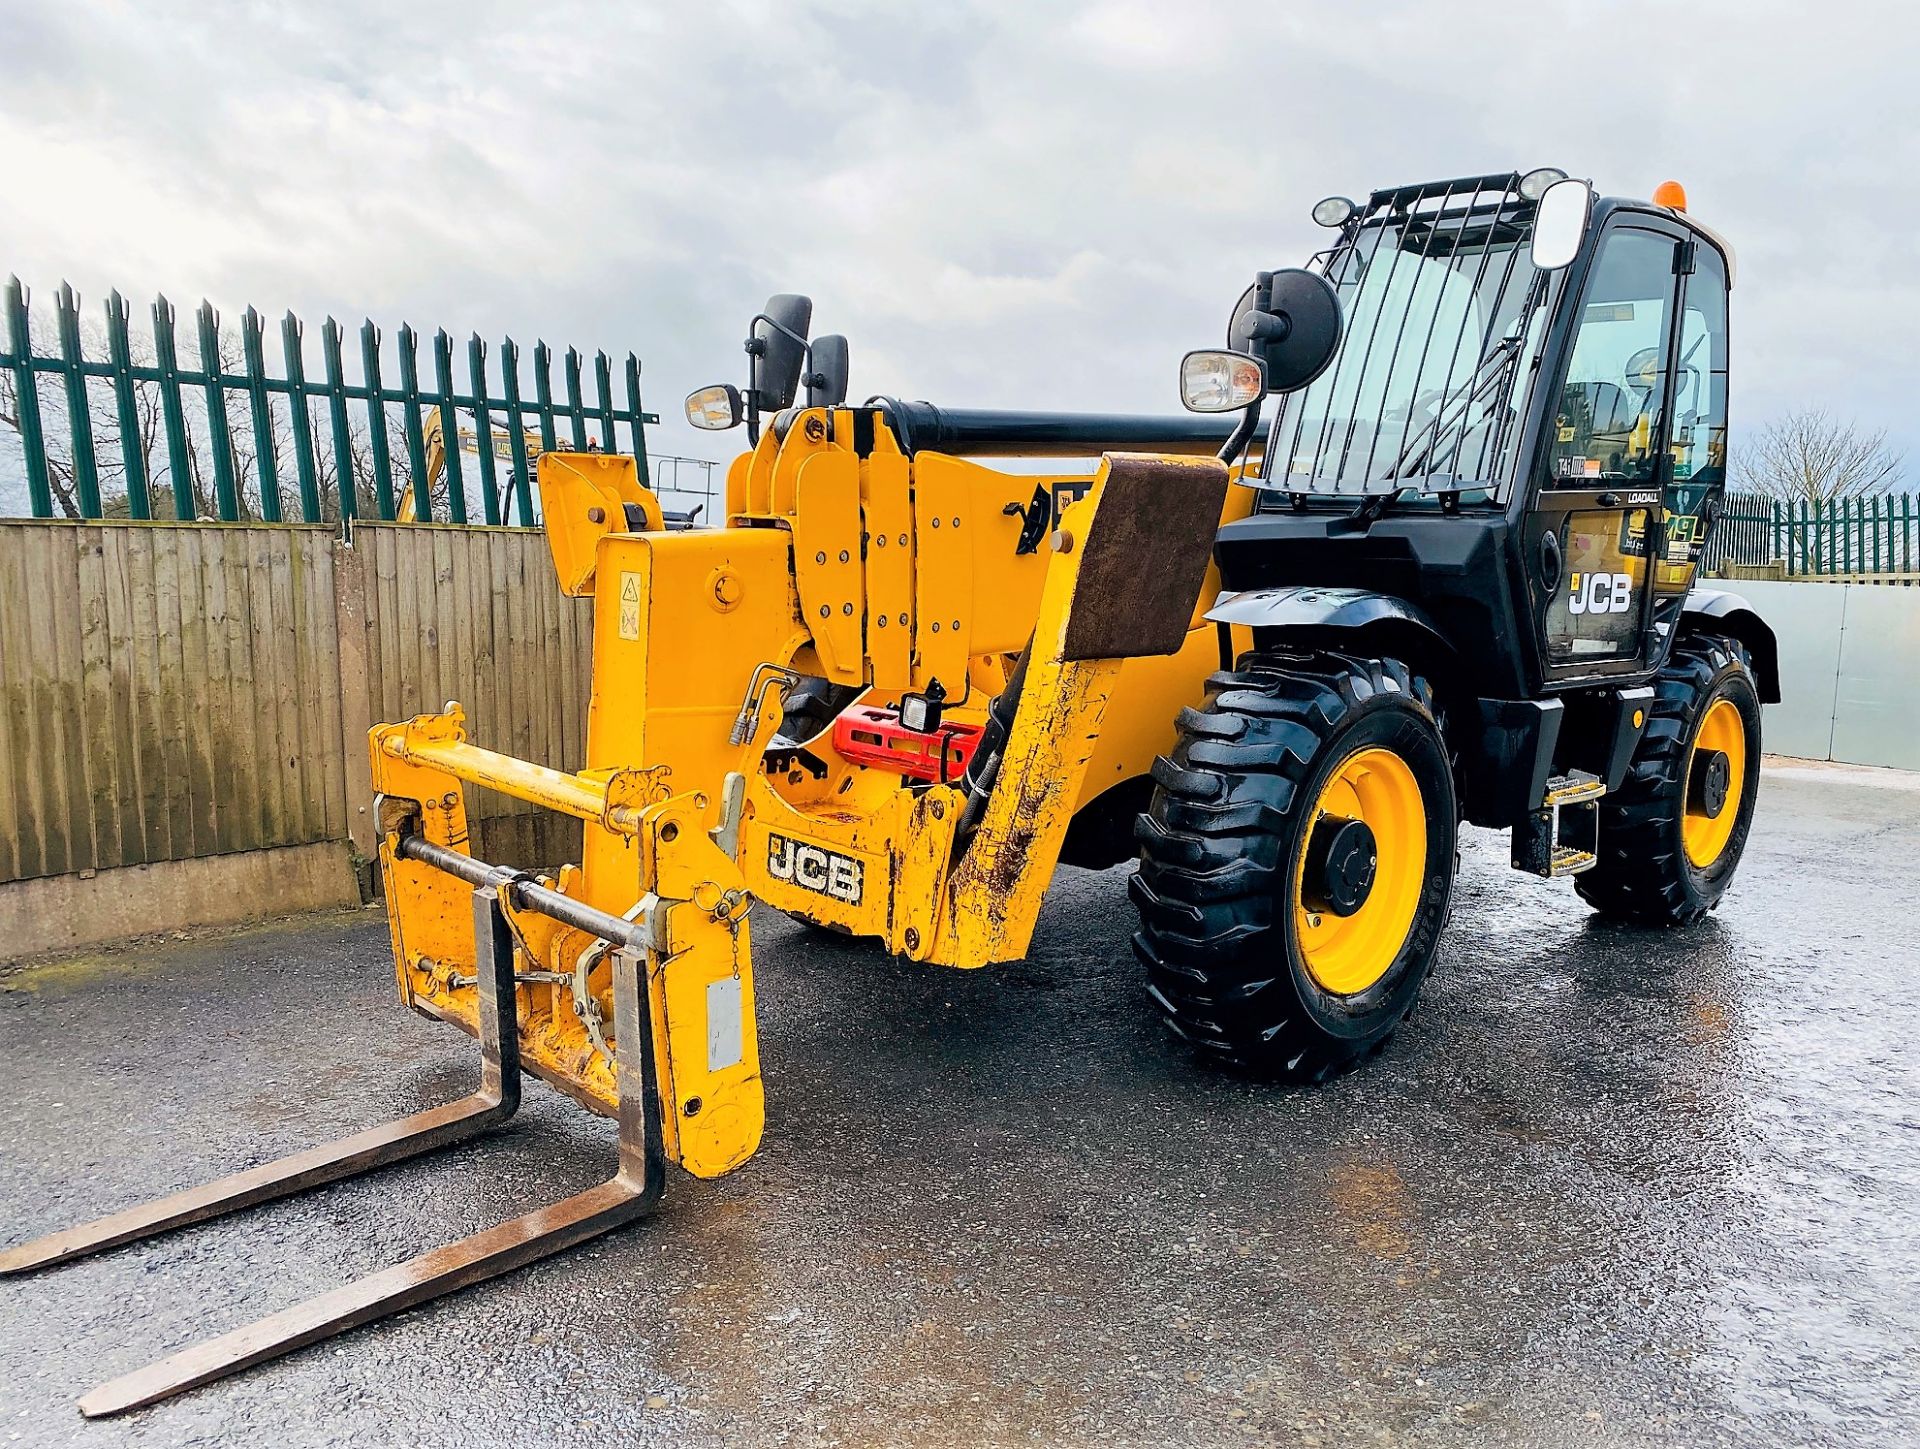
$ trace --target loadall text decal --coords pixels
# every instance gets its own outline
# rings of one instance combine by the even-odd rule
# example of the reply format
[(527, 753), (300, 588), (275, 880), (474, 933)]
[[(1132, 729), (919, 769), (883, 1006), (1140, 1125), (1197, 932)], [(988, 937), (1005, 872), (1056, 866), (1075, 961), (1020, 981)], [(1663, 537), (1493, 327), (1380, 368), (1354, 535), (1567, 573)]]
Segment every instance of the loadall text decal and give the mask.
[(790, 882), (803, 889), (852, 905), (860, 904), (863, 892), (863, 866), (858, 860), (806, 843), (771, 833), (768, 838), (768, 875), (777, 880)]

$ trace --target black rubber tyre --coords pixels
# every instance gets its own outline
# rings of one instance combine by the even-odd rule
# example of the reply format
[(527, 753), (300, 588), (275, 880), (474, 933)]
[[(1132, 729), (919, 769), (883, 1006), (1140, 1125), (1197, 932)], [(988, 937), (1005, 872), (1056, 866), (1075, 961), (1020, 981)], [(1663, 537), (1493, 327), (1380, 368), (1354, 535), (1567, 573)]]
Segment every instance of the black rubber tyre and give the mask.
[[(1745, 647), (1730, 638), (1696, 633), (1678, 641), (1655, 683), (1655, 700), (1639, 746), (1620, 790), (1600, 801), (1598, 864), (1573, 878), (1577, 893), (1600, 913), (1634, 924), (1665, 926), (1695, 924), (1718, 905), (1732, 881), (1750, 829), (1758, 787), (1761, 746), (1761, 710), (1755, 678)], [(1744, 765), (1738, 798), (1725, 803), (1738, 811), (1731, 834), (1716, 858), (1704, 867), (1695, 865), (1685, 850), (1683, 828), (1695, 745), (1710, 709), (1720, 700), (1730, 701), (1744, 725)]]
[(862, 691), (857, 685), (837, 685), (819, 677), (803, 676), (798, 684), (787, 692), (783, 700), (783, 716), (780, 728), (768, 748), (768, 753), (782, 753), (798, 748), (830, 726), (836, 718)]
[[(1181, 710), (1174, 754), (1157, 760), (1151, 809), (1136, 822), (1141, 864), (1129, 887), (1141, 918), (1134, 949), (1147, 971), (1149, 992), (1175, 1031), (1208, 1057), (1264, 1078), (1321, 1081), (1382, 1046), (1412, 1006), (1426, 977), (1447, 913), (1455, 870), (1457, 813), (1451, 763), (1429, 685), (1397, 660), (1255, 652), (1209, 680), (1205, 705)], [(1425, 820), (1425, 861), (1411, 881), (1414, 913), (1397, 950), (1370, 986), (1338, 995), (1317, 981), (1302, 951), (1296, 904), (1313, 817), (1327, 782), (1365, 750), (1390, 750), (1410, 771)]]
[[(804, 676), (785, 696), (782, 723), (766, 752), (770, 755), (786, 755), (801, 751), (806, 743), (830, 727), (839, 714), (862, 693), (860, 686), (838, 685), (819, 677)], [(840, 944), (860, 939), (848, 930), (815, 922), (797, 914), (784, 912), (786, 916), (819, 940)]]

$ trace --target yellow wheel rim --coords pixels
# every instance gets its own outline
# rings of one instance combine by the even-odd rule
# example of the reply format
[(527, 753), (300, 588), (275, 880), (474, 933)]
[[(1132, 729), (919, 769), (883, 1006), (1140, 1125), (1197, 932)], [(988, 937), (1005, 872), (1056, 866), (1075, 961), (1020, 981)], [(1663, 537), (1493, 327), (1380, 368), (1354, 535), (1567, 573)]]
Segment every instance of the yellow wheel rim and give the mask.
[[(1720, 858), (1730, 840), (1740, 812), (1747, 768), (1746, 736), (1743, 717), (1732, 699), (1721, 697), (1710, 706), (1697, 733), (1690, 759), (1682, 831), (1685, 854), (1695, 868), (1707, 868)], [(1726, 755), (1728, 766), (1726, 797), (1717, 816), (1709, 815), (1704, 808), (1696, 806), (1693, 773), (1714, 751)]]
[[(1427, 858), (1427, 832), (1423, 796), (1410, 766), (1397, 754), (1385, 748), (1367, 748), (1347, 757), (1327, 780), (1309, 816), (1294, 871), (1292, 892), (1297, 943), (1305, 966), (1315, 982), (1330, 994), (1353, 995), (1377, 984), (1397, 958), (1411, 928), (1421, 897)], [(1347, 917), (1309, 908), (1303, 889), (1308, 840), (1322, 819), (1363, 821), (1373, 834), (1378, 861), (1370, 890), (1356, 911)]]

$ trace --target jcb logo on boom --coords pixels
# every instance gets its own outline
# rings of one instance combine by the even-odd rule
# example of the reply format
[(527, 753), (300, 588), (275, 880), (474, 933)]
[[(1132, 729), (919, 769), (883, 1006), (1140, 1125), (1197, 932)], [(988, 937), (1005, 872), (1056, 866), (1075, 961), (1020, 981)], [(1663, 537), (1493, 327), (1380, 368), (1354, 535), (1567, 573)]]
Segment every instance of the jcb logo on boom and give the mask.
[(1633, 586), (1632, 576), (1622, 573), (1575, 573), (1570, 577), (1569, 612), (1574, 615), (1616, 613), (1625, 612), (1631, 607)]
[(767, 872), (773, 879), (790, 882), (800, 888), (852, 905), (860, 904), (863, 892), (863, 871), (861, 862), (850, 857), (776, 834), (769, 834)]

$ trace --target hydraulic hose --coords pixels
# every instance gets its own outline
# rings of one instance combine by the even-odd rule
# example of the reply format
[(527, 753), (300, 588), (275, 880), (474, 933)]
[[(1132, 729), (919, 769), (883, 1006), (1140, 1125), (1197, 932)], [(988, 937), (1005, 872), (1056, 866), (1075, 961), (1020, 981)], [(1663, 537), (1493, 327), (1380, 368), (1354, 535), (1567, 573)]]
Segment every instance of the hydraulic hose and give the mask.
[(1021, 651), (1006, 685), (991, 707), (980, 740), (963, 776), (966, 800), (955, 834), (954, 853), (956, 859), (965, 851), (980, 823), (998, 776), (1023, 689), (1026, 670), (1033, 643), (1031, 638)]

